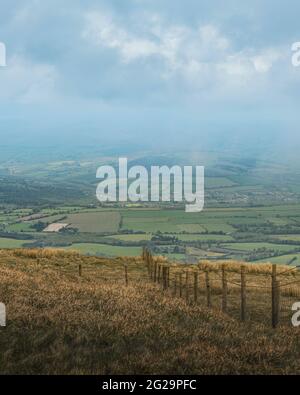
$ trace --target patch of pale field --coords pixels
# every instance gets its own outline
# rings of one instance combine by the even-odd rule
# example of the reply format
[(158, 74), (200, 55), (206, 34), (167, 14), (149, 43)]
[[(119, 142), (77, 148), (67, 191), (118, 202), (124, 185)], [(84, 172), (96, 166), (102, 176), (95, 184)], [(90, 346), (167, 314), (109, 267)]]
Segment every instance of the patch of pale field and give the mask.
[(56, 233), (65, 228), (68, 227), (69, 224), (65, 223), (54, 223), (49, 225), (42, 231), (48, 233), (46, 232), (52, 233), (50, 232)]

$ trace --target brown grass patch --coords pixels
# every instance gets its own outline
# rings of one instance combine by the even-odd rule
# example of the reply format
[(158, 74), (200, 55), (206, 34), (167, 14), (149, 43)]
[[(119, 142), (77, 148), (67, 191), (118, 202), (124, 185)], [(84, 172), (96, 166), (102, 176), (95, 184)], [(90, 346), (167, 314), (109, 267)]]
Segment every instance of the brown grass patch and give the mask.
[[(218, 308), (208, 310), (203, 303), (199, 305), (172, 296), (171, 292), (163, 293), (157, 285), (149, 282), (145, 266), (140, 259), (122, 258), (113, 260), (55, 252), (18, 250), (14, 251), (0, 251), (0, 301), (7, 304), (8, 326), (0, 330), (0, 374), (180, 374), (268, 374), (285, 374), (300, 373), (299, 357), (300, 331), (284, 325), (275, 331), (268, 326), (254, 321), (241, 324), (235, 319), (220, 312)], [(124, 285), (124, 263), (128, 264), (129, 286)], [(83, 277), (79, 277), (77, 269), (79, 263), (83, 264)], [(265, 299), (261, 298), (261, 308), (266, 309)]]

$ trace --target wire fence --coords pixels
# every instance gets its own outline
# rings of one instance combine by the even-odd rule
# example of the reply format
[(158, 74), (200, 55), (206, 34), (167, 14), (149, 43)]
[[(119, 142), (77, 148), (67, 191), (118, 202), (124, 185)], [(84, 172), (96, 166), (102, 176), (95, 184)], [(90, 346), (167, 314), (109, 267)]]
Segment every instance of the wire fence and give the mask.
[[(56, 266), (57, 270), (67, 276), (106, 283), (112, 283), (129, 285), (138, 282), (144, 284), (150, 281), (156, 284), (159, 290), (174, 298), (182, 298), (188, 303), (197, 304), (212, 309), (219, 310), (228, 315), (243, 322), (256, 322), (271, 325), (274, 329), (280, 325), (291, 325), (291, 320), (294, 312), (292, 308), (295, 303), (300, 301), (300, 272), (298, 267), (290, 267), (268, 264), (261, 265), (247, 264), (239, 262), (221, 262), (204, 261), (191, 265), (169, 262), (166, 258), (153, 256), (149, 250), (144, 247), (142, 257), (137, 258), (115, 259), (88, 258), (73, 257), (71, 266), (68, 257), (64, 263), (63, 258)], [(44, 257), (41, 265), (37, 259), (38, 266), (44, 270), (48, 267), (53, 270), (53, 261)]]
[(184, 298), (187, 303), (196, 303), (209, 308), (218, 309), (231, 316), (243, 322), (250, 321), (271, 324), (274, 329), (280, 325), (291, 325), (291, 320), (294, 313), (291, 306), (300, 300), (300, 273), (297, 266), (289, 269), (274, 264), (264, 265), (264, 270), (260, 270), (256, 265), (240, 264), (207, 264), (206, 262), (188, 266), (161, 261), (152, 255), (148, 250), (144, 248), (143, 255), (143, 260), (146, 266), (150, 280), (158, 284), (163, 291), (168, 293), (173, 297)]
[[(129, 285), (129, 282), (144, 282), (149, 280), (145, 267), (141, 264), (142, 262), (141, 257), (131, 258), (112, 258), (90, 257), (80, 255), (69, 257), (70, 256), (56, 258), (54, 265), (52, 257), (46, 257), (34, 259), (36, 265), (32, 267), (33, 273), (38, 267), (46, 275), (48, 270), (52, 272), (54, 271), (59, 274), (63, 274), (71, 279), (80, 279), (88, 281), (98, 281), (103, 283), (116, 284), (122, 284)], [(30, 268), (27, 264), (26, 271), (30, 270)]]

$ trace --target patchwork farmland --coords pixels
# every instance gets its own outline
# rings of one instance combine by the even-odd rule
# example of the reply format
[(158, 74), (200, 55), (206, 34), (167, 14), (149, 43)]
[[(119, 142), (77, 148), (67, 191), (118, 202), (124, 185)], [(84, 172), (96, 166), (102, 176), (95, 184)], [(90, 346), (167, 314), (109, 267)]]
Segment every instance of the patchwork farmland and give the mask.
[[(54, 209), (44, 209), (37, 213), (30, 215), (30, 211), (11, 210), (0, 213), (3, 219), (2, 226), (2, 246), (7, 247), (56, 247), (76, 250), (88, 255), (113, 256), (123, 255), (134, 256), (139, 254), (142, 247), (147, 246), (156, 254), (167, 256), (172, 259), (188, 262), (196, 262), (201, 259), (241, 259), (251, 262), (267, 261), (288, 264), (292, 261), (297, 261), (300, 253), (300, 205), (285, 205), (281, 206), (237, 208), (206, 208), (202, 213), (188, 214), (179, 209), (153, 208), (146, 207), (94, 208), (73, 206)], [(47, 229), (54, 229), (57, 233), (46, 233)], [(59, 224), (67, 225), (60, 228)]]

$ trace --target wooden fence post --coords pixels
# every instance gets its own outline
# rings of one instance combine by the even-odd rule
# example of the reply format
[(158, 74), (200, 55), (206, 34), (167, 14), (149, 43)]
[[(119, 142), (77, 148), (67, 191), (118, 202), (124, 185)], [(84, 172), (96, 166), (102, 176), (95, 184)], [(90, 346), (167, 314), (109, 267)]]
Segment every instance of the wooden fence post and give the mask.
[(154, 282), (158, 281), (157, 280), (157, 261), (155, 261), (154, 264)]
[(207, 307), (210, 308), (211, 306), (211, 295), (210, 282), (209, 273), (208, 269), (205, 270), (206, 286), (207, 303)]
[(147, 254), (147, 264), (149, 276), (150, 280), (151, 278), (151, 273), (150, 258), (148, 252)]
[(160, 283), (161, 277), (161, 265), (159, 265), (158, 268), (158, 283)]
[(166, 267), (165, 270), (165, 288), (167, 291), (168, 287), (168, 267)]
[(125, 273), (125, 282), (127, 288), (128, 285), (128, 268), (127, 264), (124, 265)]
[(276, 281), (276, 298), (277, 314), (277, 325), (279, 324), (280, 320), (280, 296), (281, 298), (280, 291), (280, 281)]
[(177, 295), (177, 281), (178, 275), (179, 274), (175, 273), (174, 284), (174, 294), (175, 298)]
[(185, 288), (186, 300), (188, 303), (189, 299), (189, 273), (190, 272), (186, 271), (185, 282)]
[(170, 265), (167, 269), (167, 288), (171, 287), (170, 286)]
[(148, 270), (148, 274), (151, 279), (150, 264), (150, 258), (148, 249), (147, 249), (145, 254), (146, 256), (146, 265)]
[(156, 263), (153, 258), (152, 256), (153, 273), (153, 282), (156, 282)]
[(152, 267), (152, 263), (150, 253), (149, 255), (149, 269), (150, 277), (151, 281), (153, 278)]
[(166, 290), (167, 288), (167, 267), (163, 267), (163, 289)]
[(198, 272), (195, 272), (194, 275), (194, 300), (196, 304), (198, 300)]
[(182, 296), (182, 273), (180, 273), (179, 276), (179, 292), (181, 298)]
[(246, 319), (246, 282), (245, 271), (245, 267), (243, 264), (241, 267), (241, 320), (243, 323)]
[(277, 280), (277, 265), (273, 263), (272, 268), (272, 326), (274, 329), (278, 326), (279, 318), (279, 284)]
[(151, 256), (149, 250), (147, 254), (148, 260), (148, 265), (150, 278), (150, 280), (152, 275), (151, 270)]
[(227, 278), (226, 267), (224, 263), (222, 266), (222, 310), (225, 314), (227, 311)]
[(82, 274), (82, 266), (83, 265), (79, 264), (79, 275), (81, 278)]

